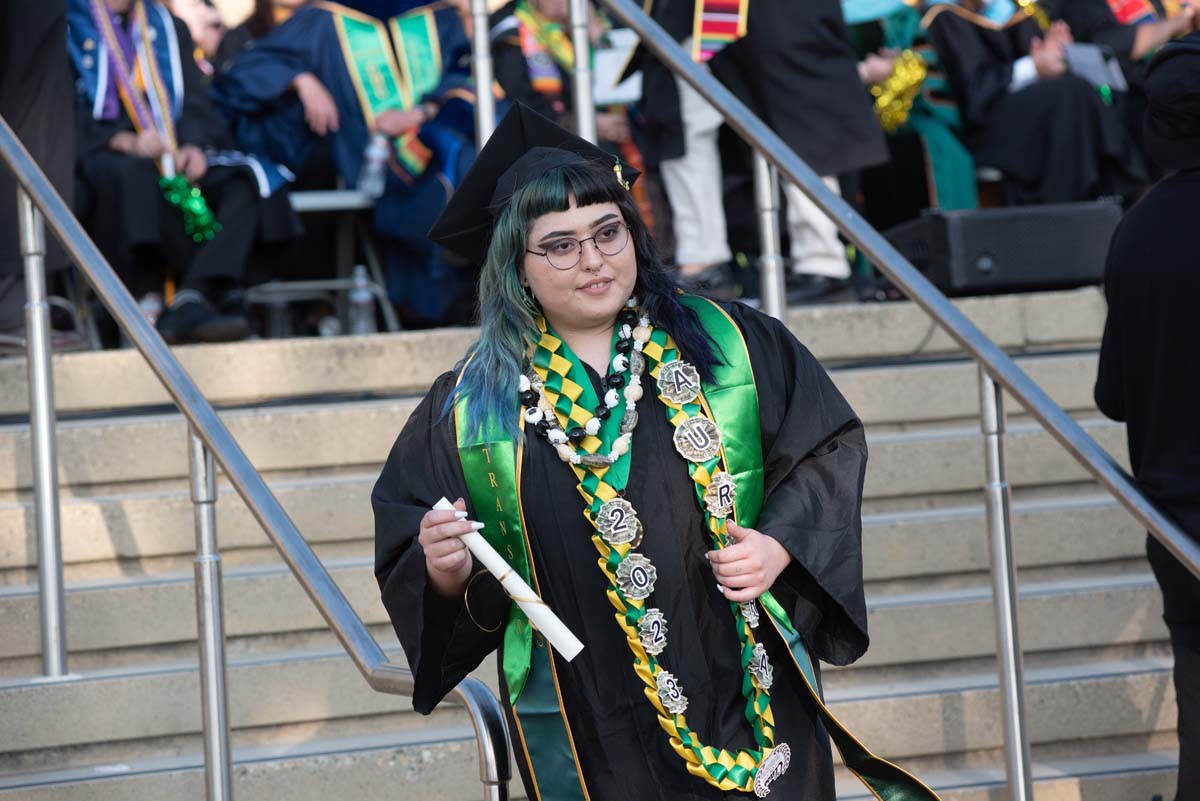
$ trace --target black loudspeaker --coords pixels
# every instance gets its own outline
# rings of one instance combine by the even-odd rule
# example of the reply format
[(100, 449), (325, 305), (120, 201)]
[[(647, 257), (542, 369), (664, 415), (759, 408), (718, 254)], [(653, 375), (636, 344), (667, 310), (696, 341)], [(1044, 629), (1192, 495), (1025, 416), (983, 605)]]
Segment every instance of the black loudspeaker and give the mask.
[(885, 237), (946, 295), (957, 296), (1070, 288), (1101, 283), (1110, 239), (1123, 214), (1120, 205), (1109, 202), (1077, 203), (955, 211), (928, 211), (920, 218), (886, 230)]

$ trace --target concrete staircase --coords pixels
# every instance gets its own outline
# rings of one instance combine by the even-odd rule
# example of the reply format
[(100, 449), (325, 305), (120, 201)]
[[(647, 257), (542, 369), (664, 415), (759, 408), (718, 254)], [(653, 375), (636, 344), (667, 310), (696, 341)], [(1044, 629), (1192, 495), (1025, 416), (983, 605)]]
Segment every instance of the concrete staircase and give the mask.
[[(192, 573), (192, 513), (186, 485), (186, 427), (135, 352), (73, 354), (55, 360), (71, 678), (40, 681), (36, 578), (23, 361), (0, 363), (0, 800), (196, 799), (203, 795)], [(871, 749), (915, 770), (950, 801), (1006, 799), (981, 482), (984, 476), (974, 366), (910, 303), (796, 310), (788, 323), (820, 358), (868, 425), (871, 452), (864, 536), (873, 646), (859, 664), (826, 672), (826, 693), (835, 710)], [(1174, 697), (1158, 592), (1144, 559), (1141, 531), (1047, 435), (1010, 406), (1009, 469), (1013, 485), (1029, 710), (1039, 801), (1129, 801), (1169, 793), (1174, 783)], [(218, 535), (224, 559), (231, 712), (238, 800), (351, 798), (456, 801), (480, 797), (471, 727), (461, 710), (448, 706), (423, 719), (403, 700), (369, 691), (235, 494), (225, 488), (218, 506)], [(462, 352), (474, 332), (453, 330), (330, 340), (300, 340), (178, 349), (186, 368), (223, 412), (224, 419), (379, 640), (401, 660), (373, 581), (369, 491), (386, 453), (422, 390)], [(1003, 346), (1112, 453), (1124, 456), (1123, 430), (1098, 416), (1090, 397), (1104, 303), (1096, 291), (962, 300), (962, 310)], [(839, 783), (841, 799), (871, 798), (850, 778)], [(478, 673), (494, 686), (493, 664)]]

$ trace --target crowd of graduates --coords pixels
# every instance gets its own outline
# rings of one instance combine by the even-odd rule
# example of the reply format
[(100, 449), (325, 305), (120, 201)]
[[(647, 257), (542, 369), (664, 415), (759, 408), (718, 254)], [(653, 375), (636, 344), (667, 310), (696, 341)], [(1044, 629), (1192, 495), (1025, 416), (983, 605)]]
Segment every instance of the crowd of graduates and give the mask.
[[(474, 313), (474, 266), (434, 246), (425, 235), (474, 158), (474, 92), (471, 70), (471, 18), (467, 0), (257, 0), (249, 17), (229, 27), (211, 0), (66, 0), (67, 36), (75, 104), (73, 205), (81, 221), (165, 338), (172, 342), (235, 340), (262, 330), (246, 303), (246, 288), (265, 281), (331, 276), (334, 266), (331, 226), (320, 215), (297, 216), (288, 194), (309, 189), (368, 188), (375, 205), (364, 217), (382, 265), (388, 295), (406, 327), (470, 323)], [(721, 0), (653, 0), (650, 14), (871, 222), (883, 230), (932, 208), (949, 210), (1114, 198), (1129, 204), (1159, 175), (1141, 149), (1142, 65), (1162, 44), (1200, 26), (1194, 8), (1169, 0), (761, 0), (732, 5)], [(665, 259), (698, 291), (751, 300), (758, 294), (751, 154), (696, 91), (638, 47), (624, 72), (641, 74), (640, 99), (595, 110), (601, 147), (647, 174), (635, 191)], [(573, 126), (572, 52), (565, 0), (493, 1), (489, 20), (498, 115), (518, 101), (569, 128)], [(868, 295), (870, 267), (855, 260), (828, 219), (795, 187), (785, 185), (783, 228), (792, 303)], [(602, 11), (594, 8), (590, 34), (597, 49), (616, 39)]]

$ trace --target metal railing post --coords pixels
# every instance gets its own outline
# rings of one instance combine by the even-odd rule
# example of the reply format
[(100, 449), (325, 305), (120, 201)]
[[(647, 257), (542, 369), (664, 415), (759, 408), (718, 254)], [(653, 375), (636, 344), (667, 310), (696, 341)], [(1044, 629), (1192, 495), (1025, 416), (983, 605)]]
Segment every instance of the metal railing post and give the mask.
[(232, 801), (232, 780), (227, 698), (220, 555), (217, 548), (215, 507), (216, 495), (214, 458), (194, 429), (189, 426), (189, 455), (192, 499), (194, 506), (196, 537), (195, 585), (197, 613), (203, 733), (204, 742), (206, 797), (209, 801)]
[(779, 204), (779, 188), (777, 171), (760, 151), (756, 150), (754, 156), (755, 197), (759, 223), (760, 245), (759, 270), (761, 296), (765, 313), (782, 320), (786, 312), (786, 295), (778, 220)]
[(573, 84), (573, 109), (576, 125), (576, 133), (582, 138), (593, 143), (597, 143), (596, 118), (593, 91), (591, 61), (591, 43), (589, 33), (589, 19), (590, 15), (589, 0), (569, 0), (569, 13), (571, 32), (571, 40), (575, 56), (572, 76)]
[(17, 188), (20, 246), (23, 260), (26, 294), (25, 317), (35, 518), (38, 537), (38, 560), (42, 658), (43, 674), (49, 677), (61, 677), (67, 673), (67, 657), (56, 448), (56, 424), (51, 357), (49, 311), (44, 261), (46, 250), (44, 219), (25, 189)]
[(1018, 598), (1011, 521), (1011, 489), (1006, 479), (1004, 451), (1005, 417), (1001, 386), (980, 366), (981, 427), (985, 445), (986, 479), (985, 490), (987, 518), (990, 541), (994, 604), (997, 620), (997, 652), (1005, 728), (1006, 766), (1011, 801), (1033, 801), (1030, 749), (1024, 701), (1023, 659), (1019, 639)]
[(495, 110), (495, 96), (492, 90), (494, 79), (494, 73), (490, 47), (490, 30), (487, 0), (471, 0), (470, 5), (472, 25), (472, 73), (476, 94), (475, 109), (476, 143), (477, 150), (482, 148), (496, 127)]

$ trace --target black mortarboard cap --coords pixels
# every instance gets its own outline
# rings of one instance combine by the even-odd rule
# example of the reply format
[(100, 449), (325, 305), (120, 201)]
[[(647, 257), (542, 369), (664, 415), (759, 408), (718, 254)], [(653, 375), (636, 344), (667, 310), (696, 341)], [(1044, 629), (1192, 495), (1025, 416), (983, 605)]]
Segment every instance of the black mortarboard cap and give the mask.
[[(616, 157), (566, 130), (519, 102), (515, 102), (486, 143), (428, 234), (430, 240), (478, 265), (484, 261), (494, 220), (519, 188), (555, 167), (593, 162), (610, 170), (619, 163)], [(620, 162), (620, 176), (630, 187), (640, 172)]]

